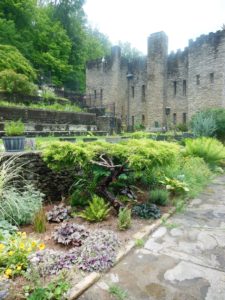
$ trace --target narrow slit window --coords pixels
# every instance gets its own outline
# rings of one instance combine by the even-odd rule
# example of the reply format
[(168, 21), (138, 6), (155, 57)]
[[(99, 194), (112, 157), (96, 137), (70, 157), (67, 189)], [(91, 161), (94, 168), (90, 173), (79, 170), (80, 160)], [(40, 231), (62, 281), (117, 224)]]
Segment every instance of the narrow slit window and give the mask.
[(144, 102), (145, 101), (146, 91), (145, 85), (142, 85), (142, 101)]
[(103, 89), (100, 89), (100, 100), (103, 100)]
[(210, 73), (210, 83), (214, 83), (214, 73)]
[(132, 127), (134, 127), (135, 121), (135, 117), (133, 115), (132, 117)]
[(186, 80), (183, 80), (183, 96), (186, 96), (186, 91), (187, 87)]
[(132, 93), (132, 97), (134, 98), (135, 93), (134, 86), (131, 87)]
[(173, 84), (173, 93), (175, 97), (177, 93), (177, 81), (174, 81)]
[(187, 114), (185, 113), (183, 113), (183, 124), (186, 124), (187, 122)]
[(97, 92), (98, 91), (94, 90), (94, 99), (97, 99)]
[(196, 84), (199, 85), (200, 85), (200, 75), (196, 75)]
[(177, 114), (175, 112), (173, 115), (173, 124), (176, 125), (177, 121)]
[(142, 114), (142, 125), (145, 125), (145, 116), (146, 115)]

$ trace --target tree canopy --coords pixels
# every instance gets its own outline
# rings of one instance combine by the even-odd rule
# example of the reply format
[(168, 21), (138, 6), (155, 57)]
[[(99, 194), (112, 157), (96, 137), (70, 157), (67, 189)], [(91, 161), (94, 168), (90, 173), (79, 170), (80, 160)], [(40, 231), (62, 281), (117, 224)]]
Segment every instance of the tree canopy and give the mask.
[(59, 86), (64, 86), (70, 89), (79, 91), (83, 91), (85, 87), (85, 67), (86, 61), (108, 54), (110, 46), (108, 38), (97, 30), (88, 26), (83, 8), (84, 0), (4, 0), (0, 0), (0, 41), (1, 49), (7, 50), (3, 47), (10, 47), (10, 54), (15, 50), (17, 58), (19, 54), (25, 57), (30, 65), (36, 70), (37, 76), (34, 76), (34, 69), (32, 75), (25, 72), (17, 66), (10, 66), (10, 69), (34, 79), (38, 82), (44, 81)]

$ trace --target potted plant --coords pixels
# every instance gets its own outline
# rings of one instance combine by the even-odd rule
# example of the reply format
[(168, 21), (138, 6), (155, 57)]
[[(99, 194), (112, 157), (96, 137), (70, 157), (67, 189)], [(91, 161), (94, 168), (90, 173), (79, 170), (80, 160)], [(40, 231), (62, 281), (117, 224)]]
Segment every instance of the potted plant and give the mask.
[(2, 138), (4, 145), (6, 151), (12, 152), (23, 151), (24, 149), (25, 142), (25, 138), (26, 137), (22, 136), (25, 130), (25, 127), (22, 121), (20, 120), (16, 121), (6, 121), (4, 125), (5, 137), (2, 137)]

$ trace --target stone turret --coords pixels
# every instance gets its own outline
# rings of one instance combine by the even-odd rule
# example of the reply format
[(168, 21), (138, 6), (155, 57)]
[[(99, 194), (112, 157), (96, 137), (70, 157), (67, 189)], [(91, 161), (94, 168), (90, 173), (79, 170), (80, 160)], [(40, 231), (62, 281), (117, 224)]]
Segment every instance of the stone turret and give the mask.
[(147, 69), (148, 84), (147, 87), (148, 94), (147, 99), (147, 123), (149, 127), (160, 127), (164, 126), (165, 121), (165, 117), (164, 110), (165, 112), (166, 92), (166, 82), (167, 66), (168, 44), (168, 40), (167, 35), (163, 32), (159, 32), (151, 35), (148, 39), (148, 46)]

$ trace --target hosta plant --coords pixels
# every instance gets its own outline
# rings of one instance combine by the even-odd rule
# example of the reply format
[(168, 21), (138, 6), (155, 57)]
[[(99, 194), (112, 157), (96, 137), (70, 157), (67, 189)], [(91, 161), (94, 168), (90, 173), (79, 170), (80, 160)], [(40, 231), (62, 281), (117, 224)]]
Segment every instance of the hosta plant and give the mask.
[(113, 232), (105, 230), (96, 230), (87, 238), (84, 244), (80, 249), (80, 254), (78, 257), (77, 263), (79, 268), (85, 271), (90, 271), (88, 272), (97, 271), (104, 271), (113, 266), (116, 258), (116, 253), (119, 246), (119, 241), (117, 237)]
[[(7, 238), (11, 235), (10, 234), (16, 233), (14, 232), (18, 231), (18, 227), (14, 225), (13, 225), (7, 221), (5, 220), (0, 220), (0, 240), (1, 240), (5, 238)], [(1, 234), (4, 237), (1, 239)]]
[(78, 247), (82, 245), (84, 241), (89, 235), (89, 233), (84, 226), (72, 223), (67, 223), (63, 223), (63, 224), (57, 228), (53, 234), (53, 239), (58, 243), (65, 245), (71, 245), (76, 246)]
[(28, 256), (33, 252), (44, 249), (45, 245), (27, 237), (26, 233), (17, 232), (16, 234), (12, 235), (7, 239), (0, 243), (0, 273), (3, 273), (5, 277), (10, 278), (14, 276), (22, 274), (23, 271), (27, 269), (28, 263)]
[(46, 215), (49, 222), (55, 222), (59, 223), (69, 218), (71, 210), (71, 207), (69, 206), (64, 206), (64, 204), (59, 204), (61, 205), (55, 205), (52, 210), (48, 211)]
[(90, 203), (89, 201), (89, 206), (82, 212), (78, 215), (81, 217), (91, 222), (98, 222), (102, 221), (108, 217), (110, 209), (108, 203), (105, 203), (104, 199), (95, 195), (94, 194), (93, 199)]
[(165, 185), (167, 190), (173, 192), (175, 194), (180, 194), (189, 192), (189, 188), (187, 183), (183, 181), (181, 177), (177, 177), (181, 179), (182, 180), (171, 178), (169, 178), (165, 176), (164, 180), (160, 182), (161, 184)]
[(139, 204), (135, 206), (134, 206), (132, 210), (133, 214), (141, 218), (145, 219), (149, 219), (154, 218), (152, 219), (157, 219), (161, 217), (161, 213), (158, 207), (154, 204), (146, 203), (141, 203), (143, 204)]
[(29, 261), (31, 265), (27, 272), (31, 275), (33, 270), (37, 271), (40, 276), (44, 277), (48, 275), (53, 275), (58, 274), (61, 270), (65, 269), (69, 269), (75, 264), (77, 259), (77, 255), (74, 250), (74, 253), (67, 253), (50, 249), (45, 249), (45, 250), (34, 253), (29, 256)]

